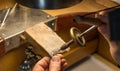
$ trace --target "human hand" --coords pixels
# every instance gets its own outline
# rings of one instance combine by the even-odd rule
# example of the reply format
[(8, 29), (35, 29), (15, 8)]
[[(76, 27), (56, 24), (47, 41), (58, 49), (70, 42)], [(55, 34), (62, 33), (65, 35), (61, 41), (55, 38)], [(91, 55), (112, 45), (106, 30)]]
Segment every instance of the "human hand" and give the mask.
[(64, 70), (67, 65), (67, 63), (63, 56), (64, 55), (59, 54), (54, 56), (50, 59), (49, 57), (45, 57), (41, 59), (41, 60), (37, 62), (33, 69), (33, 71), (60, 71)]
[(114, 9), (111, 9), (113, 10), (99, 12), (98, 18), (100, 19), (105, 23), (107, 24), (104, 24), (99, 27), (99, 31), (104, 34), (105, 38), (107, 39), (110, 47), (110, 52), (112, 57), (117, 64), (120, 65), (120, 41), (115, 41), (114, 39), (114, 41), (109, 39), (108, 37), (110, 37), (109, 25), (108, 18), (108, 14), (110, 11), (114, 11)]

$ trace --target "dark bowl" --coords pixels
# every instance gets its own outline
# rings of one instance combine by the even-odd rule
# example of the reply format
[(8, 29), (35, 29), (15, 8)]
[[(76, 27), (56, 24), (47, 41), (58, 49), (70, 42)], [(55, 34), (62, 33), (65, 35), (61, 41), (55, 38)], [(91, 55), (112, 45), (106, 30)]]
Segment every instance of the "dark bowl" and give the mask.
[(83, 0), (16, 0), (17, 2), (18, 3), (25, 6), (32, 8), (43, 9), (59, 9), (69, 7), (74, 5), (82, 1)]

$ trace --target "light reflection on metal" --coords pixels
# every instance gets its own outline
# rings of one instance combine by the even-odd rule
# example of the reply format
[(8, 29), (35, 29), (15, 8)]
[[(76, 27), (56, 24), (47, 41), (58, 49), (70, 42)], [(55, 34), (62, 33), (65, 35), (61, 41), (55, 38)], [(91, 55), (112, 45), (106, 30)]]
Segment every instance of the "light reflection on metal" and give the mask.
[(7, 17), (13, 14), (17, 5), (17, 3), (15, 3), (15, 5), (11, 8), (7, 8), (5, 15), (3, 18), (3, 20), (1, 22), (0, 29), (2, 29), (2, 28), (5, 24)]
[[(27, 8), (22, 6), (18, 6), (16, 7), (15, 8), (14, 12), (8, 16), (7, 15), (7, 20), (6, 18), (5, 23), (3, 27), (2, 28), (1, 30), (0, 28), (0, 35), (4, 38), (6, 46), (6, 52), (14, 48), (15, 48), (21, 44), (25, 42), (21, 41), (20, 35), (23, 34), (26, 29), (41, 22), (43, 22), (47, 24), (48, 25), (49, 25), (52, 23), (48, 21), (53, 21), (57, 18), (55, 17), (53, 17), (50, 15), (46, 13), (37, 9), (35, 9)], [(2, 22), (4, 15), (5, 17), (6, 10), (0, 10), (0, 21)], [(49, 15), (49, 19), (48, 16), (48, 15)], [(50, 23), (47, 23), (48, 22)]]
[(2, 28), (5, 24), (5, 22), (9, 14), (10, 10), (10, 8), (7, 8), (6, 14), (5, 15), (0, 25), (0, 29), (2, 29)]
[(89, 32), (97, 28), (97, 27), (98, 26), (94, 25), (92, 26), (83, 32), (82, 33), (79, 31), (80, 30), (74, 27), (73, 26), (70, 30), (70, 32), (72, 39), (60, 47), (60, 50), (64, 50), (68, 48), (71, 44), (75, 42), (76, 43), (80, 46), (84, 47), (85, 43), (86, 44), (85, 40), (83, 36)]
[(10, 12), (10, 15), (14, 13), (16, 8), (18, 4), (16, 3), (15, 3)]
[(45, 2), (44, 4), (44, 0), (39, 0), (38, 3), (39, 3), (38, 6), (41, 6), (43, 9)]
[(83, 0), (16, 0), (16, 2), (20, 4), (31, 8), (44, 9), (59, 9), (68, 7), (72, 6), (81, 2)]

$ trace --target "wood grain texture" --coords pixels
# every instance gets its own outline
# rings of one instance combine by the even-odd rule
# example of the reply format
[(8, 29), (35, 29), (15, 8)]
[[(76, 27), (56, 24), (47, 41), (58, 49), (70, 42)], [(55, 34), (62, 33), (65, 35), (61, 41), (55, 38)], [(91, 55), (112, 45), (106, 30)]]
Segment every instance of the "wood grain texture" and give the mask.
[(10, 7), (11, 7), (15, 4), (15, 0), (0, 0), (0, 10), (3, 9)]
[[(58, 52), (60, 48), (60, 47), (66, 43), (52, 30), (52, 29), (45, 24), (44, 23), (40, 23), (36, 25), (27, 29), (25, 32), (27, 35), (28, 36), (30, 37), (27, 37), (29, 42), (32, 42), (31, 44), (35, 44), (33, 43), (38, 44), (39, 48), (38, 46), (39, 52), (43, 53), (41, 54), (46, 54), (47, 53), (51, 56), (53, 56), (57, 50)], [(43, 50), (45, 51), (41, 51), (41, 49)], [(32, 41), (36, 41), (34, 42)], [(37, 46), (36, 44), (35, 46)], [(30, 39), (32, 40), (29, 40)]]
[(110, 7), (117, 5), (109, 0), (83, 0), (82, 2), (78, 4), (71, 7), (62, 9), (52, 10), (42, 10), (45, 12), (52, 15), (53, 16), (60, 15), (61, 14), (65, 14), (77, 12), (91, 12), (100, 10)]
[[(117, 5), (114, 3), (110, 4), (111, 2), (110, 0), (84, 0), (84, 2), (78, 4), (72, 7), (68, 8), (61, 9), (55, 10), (45, 10), (43, 11), (53, 16), (57, 16), (58, 15), (71, 13), (76, 12), (91, 12), (106, 8), (109, 4), (109, 7), (112, 6)], [(22, 61), (23, 61), (25, 56), (24, 55), (24, 48), (26, 45), (25, 43), (23, 46), (19, 46), (19, 48), (17, 48), (7, 53), (2, 57), (0, 59), (0, 71), (17, 71), (18, 67)], [(88, 55), (94, 52), (96, 48), (99, 45), (97, 45), (99, 40), (98, 39), (94, 39), (94, 40), (88, 43), (87, 43), (86, 47), (88, 48), (81, 48), (76, 45), (77, 44), (71, 45), (72, 50), (71, 48), (72, 51), (69, 52), (69, 54), (67, 53), (64, 54), (65, 58), (68, 60), (69, 66), (72, 65), (78, 61), (79, 61)], [(70, 24), (68, 18), (67, 21), (68, 23), (65, 23), (65, 21), (63, 25), (61, 22), (58, 27), (60, 29), (56, 31), (59, 36), (65, 41), (67, 41), (71, 39), (70, 36), (65, 35), (69, 33), (65, 33), (70, 31), (67, 31), (70, 29), (66, 27), (69, 27), (67, 26), (69, 23), (70, 26), (71, 23)], [(0, 0), (0, 9), (6, 8), (5, 7), (6, 4), (12, 6), (14, 5), (14, 0)], [(83, 28), (81, 28), (83, 31), (87, 28), (84, 26), (80, 26)], [(101, 48), (102, 46), (98, 49), (100, 49), (102, 50), (99, 52), (103, 52), (104, 48), (105, 47)], [(97, 3), (96, 1), (102, 2), (101, 3), (105, 2), (107, 3), (101, 4)], [(102, 42), (101, 40), (101, 45), (103, 45), (104, 38)], [(107, 53), (104, 53), (100, 55), (103, 55), (108, 56), (104, 54), (106, 54)], [(73, 23), (71, 26), (74, 26)], [(106, 51), (107, 50), (108, 52), (108, 49), (104, 50)], [(77, 25), (76, 26), (80, 29)], [(74, 55), (75, 57), (75, 58), (73, 57)], [(67, 24), (66, 26), (65, 24), (66, 24)], [(75, 59), (77, 60), (74, 60)]]
[[(45, 25), (42, 25), (42, 23), (39, 24), (34, 26), (29, 29), (26, 30), (26, 32), (28, 36), (27, 36), (29, 40), (27, 40), (31, 42), (30, 43), (34, 45), (34, 49), (35, 53), (42, 55), (40, 56), (45, 56), (49, 54), (50, 56), (49, 52), (51, 52), (51, 49), (49, 48), (53, 47), (52, 48), (54, 47), (50, 45), (54, 43), (56, 44), (54, 45), (58, 45), (54, 48), (59, 48), (61, 45), (61, 43), (59, 44), (52, 39), (51, 40), (48, 38), (46, 38), (54, 34), (53, 30), (52, 32), (51, 30), (52, 34), (50, 32), (48, 29), (48, 27), (45, 28)], [(83, 47), (83, 48), (79, 46), (76, 44), (75, 43), (70, 46), (71, 48), (71, 50), (70, 51), (63, 54), (67, 60), (68, 64), (69, 64), (68, 67), (72, 65), (78, 61), (89, 55), (90, 55), (90, 54), (95, 52), (98, 44), (97, 31), (97, 29), (93, 30), (93, 31), (89, 33), (85, 36), (87, 44)], [(81, 24), (77, 24), (74, 22), (73, 21), (74, 16), (76, 16), (76, 14), (69, 14), (67, 15), (63, 16), (65, 15), (58, 16), (57, 22), (56, 25), (57, 29), (56, 31), (59, 36), (65, 41), (67, 42), (68, 41), (71, 39), (69, 31), (71, 27), (76, 27), (82, 31), (82, 32), (84, 31), (92, 25), (90, 25), (82, 23)], [(45, 39), (47, 40), (47, 43), (43, 44)], [(44, 47), (41, 45), (48, 45), (46, 48), (46, 46)], [(47, 48), (47, 50), (44, 49)], [(56, 37), (55, 35), (54, 38)], [(42, 29), (42, 33), (41, 31)], [(49, 49), (50, 51), (48, 51)], [(74, 55), (74, 59), (73, 57)], [(70, 21), (67, 21), (68, 20)], [(62, 43), (63, 45), (63, 42)]]
[[(68, 66), (68, 67), (79, 61), (85, 57), (95, 52), (99, 41), (97, 37), (97, 29), (94, 30), (90, 32), (84, 36), (87, 43), (86, 44), (84, 47), (79, 46), (75, 43), (74, 42), (71, 46), (70, 45), (71, 49), (69, 52), (65, 53), (64, 54), (65, 58), (66, 58), (69, 65)], [(82, 23), (77, 23), (73, 21), (73, 20), (76, 15), (80, 15), (84, 13), (70, 13), (72, 14), (60, 15), (59, 14), (56, 25), (56, 30), (55, 30), (58, 35), (66, 42), (70, 40), (71, 38), (69, 31), (71, 27), (75, 27), (77, 28), (82, 32), (83, 32), (92, 25), (88, 24)]]

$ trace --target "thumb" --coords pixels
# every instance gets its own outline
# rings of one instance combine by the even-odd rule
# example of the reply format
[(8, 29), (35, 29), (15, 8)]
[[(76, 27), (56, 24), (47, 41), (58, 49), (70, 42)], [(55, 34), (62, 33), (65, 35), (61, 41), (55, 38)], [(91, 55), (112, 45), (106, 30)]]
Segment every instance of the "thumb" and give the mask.
[(61, 71), (61, 58), (58, 56), (53, 56), (50, 62), (49, 71)]

